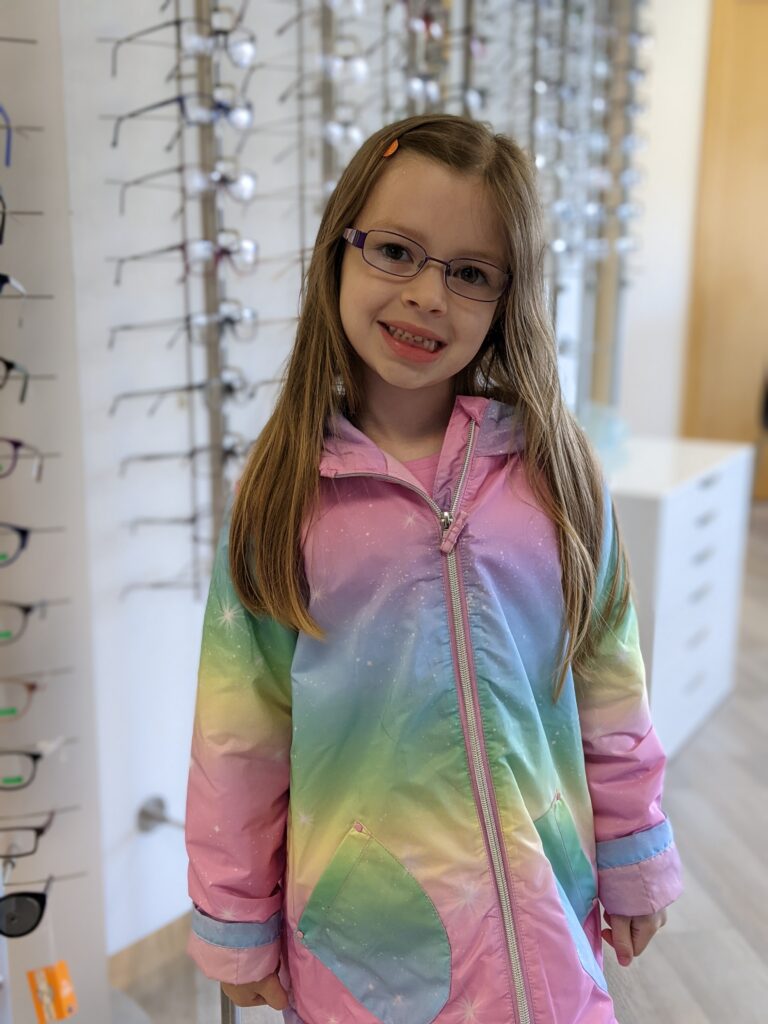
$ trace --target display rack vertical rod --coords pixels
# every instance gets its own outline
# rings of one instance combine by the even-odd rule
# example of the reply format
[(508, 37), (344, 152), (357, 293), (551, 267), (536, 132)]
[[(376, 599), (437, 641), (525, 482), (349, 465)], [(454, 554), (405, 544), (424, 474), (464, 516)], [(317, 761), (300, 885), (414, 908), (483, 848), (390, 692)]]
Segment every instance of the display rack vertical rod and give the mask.
[[(221, 401), (212, 400), (208, 404), (208, 440), (212, 452), (216, 453), (211, 481), (211, 506), (213, 518), (213, 538), (218, 537), (223, 517), (226, 496), (223, 469), (224, 413)], [(218, 264), (214, 264), (206, 269), (203, 281), (203, 296), (204, 312), (211, 318), (206, 335), (206, 374), (208, 381), (221, 379), (222, 364), (220, 346), (220, 332), (216, 317), (220, 303)], [(214, 172), (217, 157), (216, 138), (213, 124), (204, 124), (198, 128), (198, 153), (199, 163), (204, 173)], [(202, 237), (216, 242), (219, 231), (216, 190), (212, 188), (204, 194), (200, 201)], [(211, 96), (214, 88), (213, 59), (208, 57), (197, 58), (197, 90), (202, 95)], [(214, 6), (211, 0), (195, 0), (195, 16), (198, 25), (210, 25)], [(214, 391), (213, 395), (223, 395), (222, 391)]]
[[(625, 341), (625, 320), (627, 291), (629, 283), (627, 278), (626, 255), (617, 254), (616, 294), (614, 306), (613, 327), (614, 346), (609, 385), (609, 402), (614, 406), (618, 405), (621, 383), (621, 374)], [(616, 188), (616, 203), (625, 203), (629, 201), (629, 190), (624, 183), (622, 172), (628, 170), (632, 162), (632, 149), (625, 152), (619, 166), (618, 181)], [(627, 111), (629, 105), (634, 103), (637, 98), (629, 76), (626, 78), (626, 93), (619, 100), (620, 107), (624, 112), (622, 123), (622, 134), (626, 134), (632, 129), (632, 123)], [(628, 45), (629, 33), (641, 31), (640, 11), (635, 3), (630, 3), (624, 14), (628, 20), (625, 42)], [(626, 58), (629, 63), (631, 48), (627, 45)]]
[(605, 125), (609, 143), (605, 165), (610, 173), (610, 184), (602, 199), (612, 214), (606, 218), (604, 236), (609, 245), (609, 252), (599, 267), (598, 299), (596, 313), (595, 349), (593, 355), (592, 388), (593, 398), (602, 404), (613, 405), (617, 398), (620, 344), (617, 334), (617, 305), (619, 298), (618, 284), (622, 269), (622, 258), (615, 248), (619, 233), (618, 218), (615, 214), (620, 201), (620, 179), (624, 164), (623, 140), (625, 128), (623, 117), (624, 93), (627, 71), (621, 74), (618, 69), (626, 69), (628, 64), (627, 8), (631, 0), (605, 0), (605, 25), (615, 28), (615, 34), (608, 38), (608, 63), (612, 71), (606, 92), (607, 114)]
[(476, 8), (474, 0), (465, 0), (464, 11), (464, 35), (462, 51), (462, 61), (463, 65), (462, 72), (463, 83), (462, 96), (462, 114), (466, 117), (474, 117), (467, 98), (470, 90), (474, 84), (474, 62), (472, 52), (472, 41), (476, 20)]
[[(555, 185), (554, 196), (555, 200), (562, 199), (564, 192), (563, 181), (561, 169), (566, 160), (565, 148), (561, 132), (566, 129), (566, 106), (565, 87), (567, 82), (568, 58), (569, 0), (563, 0), (560, 15), (558, 44), (560, 48), (558, 75), (560, 83), (556, 105), (556, 115), (555, 119), (559, 129), (556, 140), (556, 155), (557, 171), (555, 175)], [(553, 271), (550, 301), (551, 318), (556, 331), (557, 324), (559, 292), (562, 286), (560, 281), (559, 260), (555, 258), (552, 262)]]
[[(298, 194), (299, 242), (302, 291), (305, 279), (308, 243), (307, 234), (306, 201), (307, 191), (306, 101), (305, 92), (302, 88), (298, 94), (298, 147), (297, 151), (298, 167)], [(305, 52), (304, 27), (305, 22), (303, 0), (298, 0), (297, 40), (297, 78), (302, 79), (304, 74)], [(326, 179), (322, 182), (324, 190)]]
[[(325, 57), (333, 55), (335, 47), (335, 15), (328, 5), (323, 4), (321, 12), (321, 52)], [(339, 171), (338, 160), (334, 149), (329, 141), (325, 140), (322, 149), (322, 163), (321, 172), (323, 185), (331, 180), (335, 181)], [(321, 88), (321, 99), (323, 122), (327, 124), (335, 116), (335, 92), (333, 83), (330, 77), (324, 77)]]
[[(183, 169), (186, 165), (186, 141), (181, 112), (179, 112), (179, 133), (178, 148), (180, 172), (181, 220), (184, 242), (189, 241), (189, 214)], [(176, 20), (176, 68), (175, 79), (178, 95), (184, 94), (183, 76), (181, 10), (181, 0), (174, 0), (174, 16)], [(191, 575), (195, 600), (200, 598), (199, 550), (193, 535), (190, 541), (191, 559)], [(190, 399), (187, 404), (188, 437), (190, 450), (196, 445), (196, 414), (195, 403)], [(185, 349), (185, 365), (187, 382), (192, 384), (194, 372), (192, 347), (188, 337)], [(185, 274), (183, 283), (184, 315), (188, 318), (191, 313), (191, 291), (189, 278)], [(195, 509), (197, 503), (196, 486), (194, 474), (191, 470), (189, 475), (190, 495), (190, 508)]]

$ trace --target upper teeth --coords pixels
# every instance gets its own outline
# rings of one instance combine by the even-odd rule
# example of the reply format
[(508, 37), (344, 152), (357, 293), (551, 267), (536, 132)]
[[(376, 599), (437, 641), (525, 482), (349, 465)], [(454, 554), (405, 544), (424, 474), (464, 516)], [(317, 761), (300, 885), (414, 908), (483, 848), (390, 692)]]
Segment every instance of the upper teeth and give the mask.
[(387, 328), (390, 334), (396, 337), (400, 340), (404, 340), (412, 344), (418, 345), (430, 351), (435, 351), (439, 343), (433, 339), (429, 339), (418, 335), (414, 335), (404, 330), (387, 325)]

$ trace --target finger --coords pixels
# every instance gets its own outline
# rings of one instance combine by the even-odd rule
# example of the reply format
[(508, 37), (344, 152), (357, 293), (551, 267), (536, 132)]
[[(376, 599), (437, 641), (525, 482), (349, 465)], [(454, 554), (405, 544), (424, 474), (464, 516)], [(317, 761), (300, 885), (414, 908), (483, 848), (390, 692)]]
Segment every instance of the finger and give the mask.
[(613, 948), (613, 941), (612, 932), (608, 929), (603, 929), (601, 933), (603, 939)]
[(615, 915), (612, 920), (613, 942), (614, 949), (616, 953), (618, 961), (622, 966), (627, 966), (631, 963), (633, 956), (633, 946), (630, 926), (631, 922), (630, 918), (618, 915)]
[(658, 924), (652, 919), (646, 919), (638, 923), (633, 921), (631, 928), (632, 939), (632, 943), (635, 955), (642, 953), (658, 929)]
[(261, 986), (261, 993), (270, 1007), (278, 1010), (282, 1010), (288, 1008), (288, 997), (276, 973), (269, 976)]

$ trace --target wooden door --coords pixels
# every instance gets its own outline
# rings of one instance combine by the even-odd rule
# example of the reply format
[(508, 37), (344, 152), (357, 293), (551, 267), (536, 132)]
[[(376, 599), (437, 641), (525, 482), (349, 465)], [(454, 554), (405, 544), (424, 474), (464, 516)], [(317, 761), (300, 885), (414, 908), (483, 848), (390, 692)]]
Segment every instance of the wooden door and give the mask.
[(744, 441), (759, 444), (754, 497), (768, 499), (768, 425), (762, 426), (765, 387), (768, 380), (768, 59), (768, 0), (713, 0), (705, 118), (702, 146), (682, 428), (683, 436)]

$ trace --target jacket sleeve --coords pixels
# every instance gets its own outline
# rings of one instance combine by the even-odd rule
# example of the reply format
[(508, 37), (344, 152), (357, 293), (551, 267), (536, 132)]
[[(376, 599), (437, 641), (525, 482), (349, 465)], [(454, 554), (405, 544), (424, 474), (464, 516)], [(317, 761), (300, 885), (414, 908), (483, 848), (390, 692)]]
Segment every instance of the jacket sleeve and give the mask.
[(670, 823), (661, 806), (666, 757), (652, 724), (634, 604), (632, 599), (624, 615), (618, 621), (604, 608), (617, 555), (613, 504), (609, 490), (604, 483), (604, 528), (596, 601), (610, 623), (588, 668), (575, 678), (587, 778), (594, 814), (599, 899), (607, 912), (635, 917), (654, 913), (676, 900), (683, 891), (681, 865)]
[(279, 962), (286, 823), (288, 800), (291, 729), (290, 670), (297, 634), (268, 618), (256, 618), (240, 603), (232, 583), (228, 564), (230, 500), (217, 547), (204, 617), (187, 794), (186, 825), (189, 892), (193, 906), (188, 953), (208, 977), (233, 984), (257, 981), (276, 970)]

